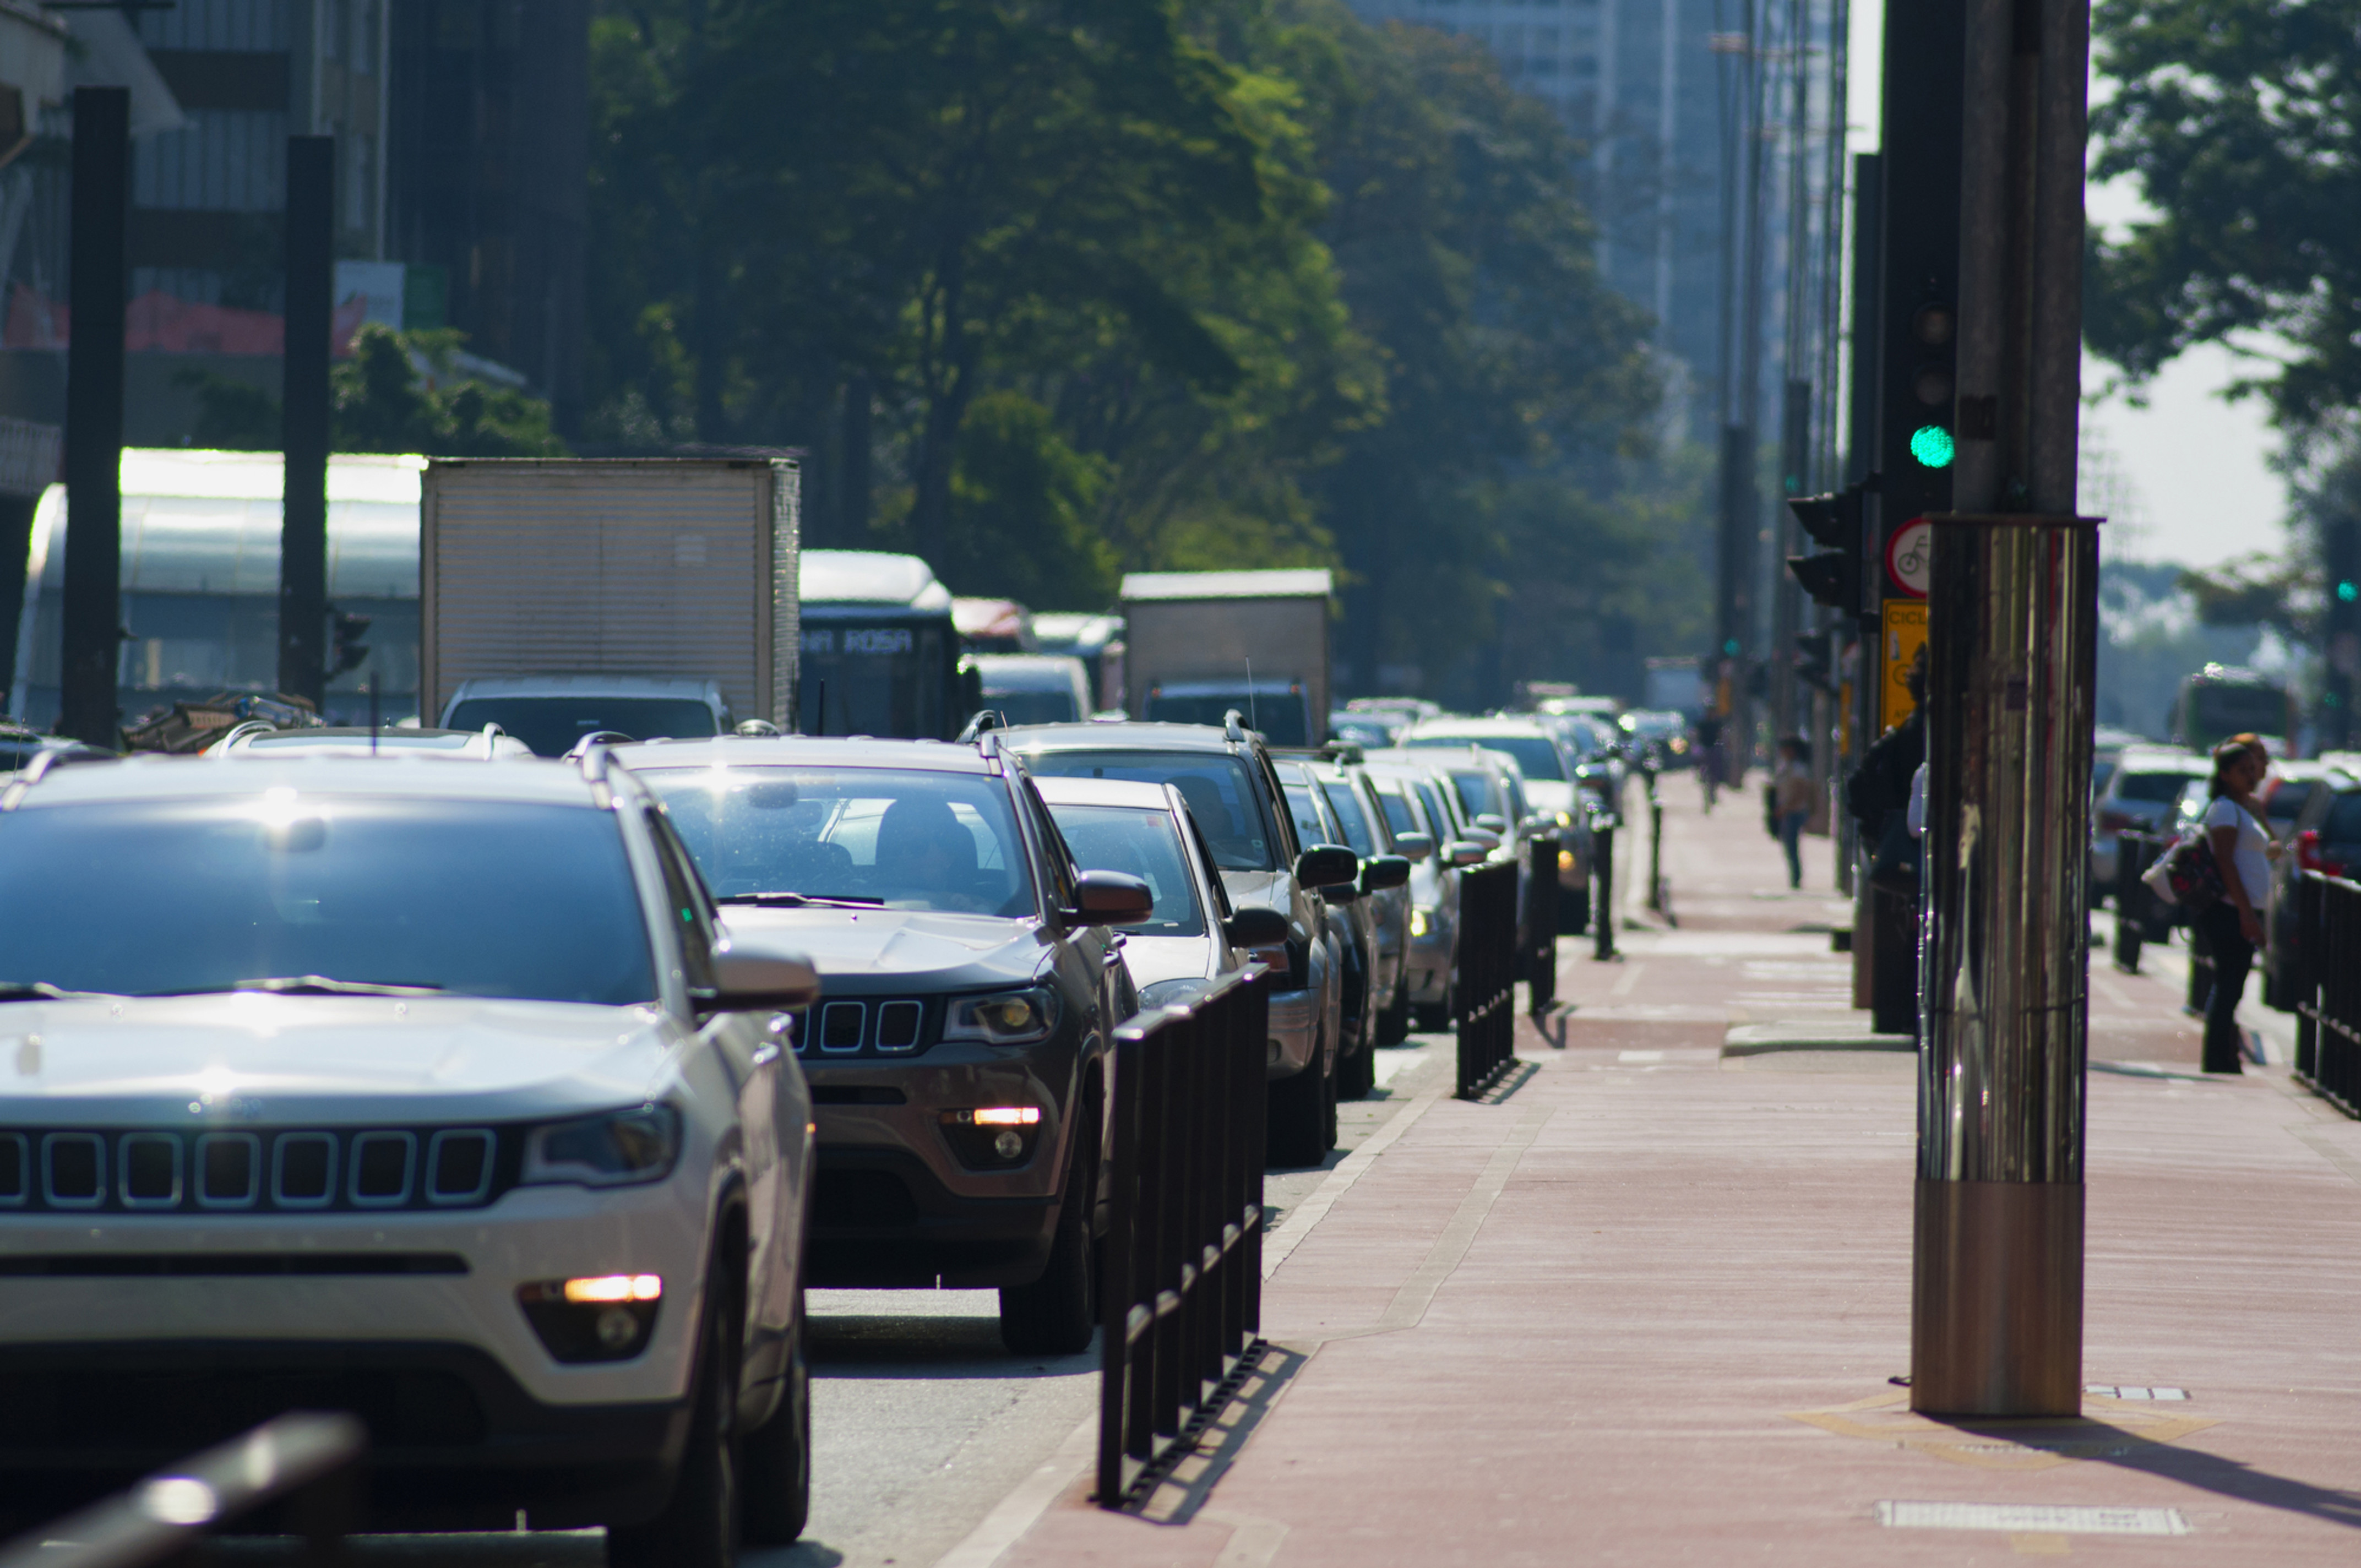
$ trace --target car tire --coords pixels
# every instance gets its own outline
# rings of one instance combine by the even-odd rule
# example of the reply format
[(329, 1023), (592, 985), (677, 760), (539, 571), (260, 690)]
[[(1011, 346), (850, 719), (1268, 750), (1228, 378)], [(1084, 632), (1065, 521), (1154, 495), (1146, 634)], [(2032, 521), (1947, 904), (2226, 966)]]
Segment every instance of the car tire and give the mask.
[(1329, 1091), (1333, 1079), (1323, 1071), (1324, 1042), (1316, 1042), (1311, 1061), (1302, 1071), (1269, 1085), (1266, 1140), (1266, 1166), (1272, 1168), (1302, 1168), (1321, 1165), (1333, 1140), (1333, 1096)]
[(701, 1328), (690, 1431), (670, 1497), (662, 1511), (645, 1523), (609, 1529), (607, 1546), (609, 1568), (734, 1568), (741, 1524), (741, 1451), (736, 1428), (741, 1332), (738, 1302), (718, 1266), (708, 1273), (708, 1308)]
[(810, 1394), (804, 1305), (798, 1299), (785, 1383), (778, 1407), (765, 1424), (744, 1441), (741, 1489), (744, 1537), (749, 1542), (767, 1546), (789, 1546), (800, 1538), (808, 1519), (811, 1483)]
[(1408, 984), (1406, 974), (1399, 981), (1392, 1000), (1377, 1015), (1376, 1042), (1381, 1046), (1400, 1045), (1408, 1038), (1411, 1023), (1411, 1009), (1408, 995)]
[(1078, 1131), (1072, 1159), (1060, 1204), (1050, 1256), (1041, 1277), (1031, 1284), (1000, 1288), (1000, 1334), (1006, 1351), (1015, 1355), (1063, 1356), (1087, 1349), (1096, 1324), (1093, 1259), (1088, 1223), (1094, 1190), (1091, 1156), (1096, 1146), (1096, 1132), (1086, 1121)]

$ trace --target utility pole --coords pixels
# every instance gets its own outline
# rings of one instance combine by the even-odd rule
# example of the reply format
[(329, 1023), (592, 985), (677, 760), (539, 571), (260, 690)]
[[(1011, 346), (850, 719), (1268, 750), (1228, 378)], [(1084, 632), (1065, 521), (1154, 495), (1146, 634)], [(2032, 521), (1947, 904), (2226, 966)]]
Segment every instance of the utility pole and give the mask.
[(2097, 616), (2098, 522), (2075, 515), (2089, 0), (1967, 0), (1959, 263), (1955, 509), (1936, 515), (1929, 612), (1927, 883), (1932, 936), (1925, 957), (1912, 1333), (1912, 1409), (1958, 1417), (2070, 1417), (2081, 1413), (2088, 919), (2085, 885)]
[(283, 371), (283, 476), (279, 632), (279, 686), (281, 693), (322, 706), (326, 680), (326, 477), (330, 442), (330, 391), (335, 138), (327, 136), (291, 136), (288, 139), (285, 222), (286, 308)]
[(2346, 750), (2361, 744), (2361, 721), (2356, 720), (2355, 702), (2361, 690), (2361, 519), (2342, 511), (2324, 525), (2323, 532), (2326, 597), (2323, 640), (2325, 654), (2322, 698), (2316, 722), (2318, 750)]
[(1720, 415), (1716, 597), (1717, 663), (1734, 673), (1717, 688), (1728, 694), (1721, 740), (1730, 783), (1741, 774), (1750, 759), (1752, 738), (1746, 665), (1755, 637), (1759, 505), (1755, 474), (1760, 371), (1761, 228), (1758, 194), (1761, 155), (1758, 31), (1753, 0), (1744, 0), (1742, 33), (1715, 35), (1711, 48), (1730, 59), (1722, 75), (1720, 101), (1723, 128)]
[(127, 88), (80, 86), (74, 93), (70, 225), (71, 328), (69, 346), (65, 467), (69, 509), (65, 558), (60, 732), (112, 751), (119, 745), (118, 679), (122, 634), (120, 603), (120, 472), (124, 419), (129, 159)]

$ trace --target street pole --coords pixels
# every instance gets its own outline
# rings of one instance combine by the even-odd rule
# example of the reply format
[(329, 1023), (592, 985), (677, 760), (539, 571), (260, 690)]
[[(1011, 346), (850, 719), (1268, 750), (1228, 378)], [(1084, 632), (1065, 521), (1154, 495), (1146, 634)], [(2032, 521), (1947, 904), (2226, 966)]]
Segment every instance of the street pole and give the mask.
[(61, 685), (59, 732), (112, 751), (119, 746), (118, 675), (121, 654), (120, 558), (120, 473), (124, 420), (129, 158), (127, 88), (79, 86), (74, 93), (70, 227), (71, 336), (69, 345), (64, 466), (69, 507), (64, 570)]
[(1937, 514), (1929, 617), (1927, 872), (1932, 918), (1923, 1007), (1911, 1406), (1921, 1412), (1983, 1417), (2067, 1417), (2080, 1414), (2083, 1261), (2088, 814), (2097, 615), (2097, 524), (2075, 515), (2089, 0), (1968, 0), (1961, 175), (1955, 510)]
[(326, 680), (326, 477), (330, 442), (330, 378), (333, 253), (335, 137), (292, 135), (288, 139), (285, 227), (286, 304), (283, 373), (283, 476), (279, 632), (279, 689), (322, 706)]

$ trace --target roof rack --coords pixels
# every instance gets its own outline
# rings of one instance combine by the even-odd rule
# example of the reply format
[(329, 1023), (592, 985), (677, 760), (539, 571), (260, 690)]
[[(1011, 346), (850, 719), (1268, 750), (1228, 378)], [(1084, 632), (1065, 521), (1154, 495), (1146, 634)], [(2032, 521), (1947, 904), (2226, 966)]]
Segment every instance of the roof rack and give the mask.
[(768, 720), (760, 718), (750, 718), (737, 723), (733, 732), (735, 736), (744, 738), (778, 737), (782, 732), (779, 727)]
[(80, 751), (65, 746), (40, 751), (0, 789), (0, 813), (13, 810), (31, 787), (40, 782), (56, 767), (81, 762), (117, 760), (113, 753), (96, 750)]
[(957, 743), (983, 745), (984, 737), (991, 731), (1006, 729), (1009, 725), (1004, 711), (983, 708), (976, 711), (957, 737)]
[(1231, 741), (1244, 743), (1250, 738), (1245, 729), (1243, 717), (1239, 710), (1233, 708), (1226, 711), (1224, 717), (1223, 724), (1225, 739)]

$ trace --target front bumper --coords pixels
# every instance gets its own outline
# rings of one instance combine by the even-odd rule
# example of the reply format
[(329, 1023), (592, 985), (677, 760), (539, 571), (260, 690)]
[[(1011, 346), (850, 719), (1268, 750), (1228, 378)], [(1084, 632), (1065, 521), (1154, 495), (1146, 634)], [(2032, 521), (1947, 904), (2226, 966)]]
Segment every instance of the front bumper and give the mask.
[(1295, 1076), (1311, 1064), (1323, 1007), (1322, 990), (1315, 988), (1273, 993), (1269, 998), (1268, 1020), (1270, 1054), (1268, 1077), (1274, 1080)]
[(1443, 1004), (1448, 998), (1455, 949), (1455, 929), (1451, 922), (1436, 919), (1424, 937), (1411, 937), (1405, 959), (1408, 973), (1408, 993), (1412, 1003), (1427, 1005)]

